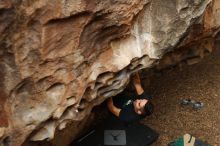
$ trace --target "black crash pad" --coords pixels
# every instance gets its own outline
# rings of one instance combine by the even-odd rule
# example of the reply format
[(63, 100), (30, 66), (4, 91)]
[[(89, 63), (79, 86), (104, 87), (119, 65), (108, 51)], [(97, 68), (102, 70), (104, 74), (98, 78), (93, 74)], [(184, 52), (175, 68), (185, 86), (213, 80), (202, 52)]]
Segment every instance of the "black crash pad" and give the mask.
[(148, 146), (151, 144), (155, 141), (156, 141), (159, 135), (158, 133), (149, 127), (145, 125), (139, 123), (127, 124), (122, 122), (115, 118), (110, 117), (112, 118), (109, 118), (101, 124), (96, 127), (92, 129), (83, 136), (73, 142), (70, 146), (123, 146)]

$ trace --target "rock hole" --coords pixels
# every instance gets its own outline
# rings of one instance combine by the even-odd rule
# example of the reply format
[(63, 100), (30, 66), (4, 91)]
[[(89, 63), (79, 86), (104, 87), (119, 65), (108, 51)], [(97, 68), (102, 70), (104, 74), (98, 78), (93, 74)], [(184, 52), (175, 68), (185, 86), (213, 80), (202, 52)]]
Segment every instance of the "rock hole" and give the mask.
[(132, 69), (132, 72), (135, 72), (140, 69), (144, 67), (142, 64), (138, 64), (137, 66)]
[(112, 84), (115, 85), (116, 85), (120, 84), (120, 80), (114, 80)]
[(110, 72), (107, 72), (100, 74), (97, 79), (96, 81), (100, 83), (105, 83), (109, 80), (114, 77), (114, 73)]
[(78, 111), (80, 112), (84, 110), (88, 103), (89, 102), (85, 99), (81, 99), (80, 103), (79, 104)]
[(31, 91), (31, 88), (32, 86), (28, 78), (26, 79), (17, 86), (16, 94), (19, 94), (27, 92), (27, 91)]
[(99, 88), (103, 86), (103, 84), (98, 82), (96, 82), (95, 85), (94, 90), (98, 90)]
[(206, 56), (210, 54), (211, 52), (207, 49), (205, 50), (204, 51), (204, 55)]
[(3, 146), (10, 146), (10, 144), (11, 140), (9, 136), (7, 136), (7, 137), (3, 139)]
[(82, 99), (86, 99), (87, 101), (88, 102), (89, 102), (96, 98), (97, 94), (96, 90), (94, 88), (94, 90), (90, 88), (92, 87), (87, 87), (82, 98)]

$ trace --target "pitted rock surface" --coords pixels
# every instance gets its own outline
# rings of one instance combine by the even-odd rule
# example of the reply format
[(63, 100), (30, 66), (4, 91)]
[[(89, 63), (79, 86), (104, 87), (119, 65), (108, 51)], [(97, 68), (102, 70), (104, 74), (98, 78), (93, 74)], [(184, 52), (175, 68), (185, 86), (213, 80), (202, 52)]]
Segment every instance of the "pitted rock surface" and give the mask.
[[(0, 4), (0, 94), (0, 145), (5, 146), (19, 146), (30, 141), (40, 141), (47, 140), (58, 146), (59, 146), (62, 139), (62, 145), (68, 145), (91, 119), (88, 117), (93, 107), (100, 104), (106, 99), (119, 93), (124, 90), (129, 81), (131, 75), (139, 70), (152, 67), (161, 60), (158, 68), (162, 68), (168, 64), (174, 64), (186, 58), (200, 57), (201, 58), (208, 52), (212, 52), (213, 47), (215, 40), (219, 35), (220, 18), (220, 2), (217, 0), (165, 0), (71, 0), (42, 0), (30, 1), (26, 0), (22, 1), (2, 0)], [(66, 138), (59, 139), (55, 136), (67, 131)], [(196, 60), (191, 60), (188, 64), (193, 64)]]

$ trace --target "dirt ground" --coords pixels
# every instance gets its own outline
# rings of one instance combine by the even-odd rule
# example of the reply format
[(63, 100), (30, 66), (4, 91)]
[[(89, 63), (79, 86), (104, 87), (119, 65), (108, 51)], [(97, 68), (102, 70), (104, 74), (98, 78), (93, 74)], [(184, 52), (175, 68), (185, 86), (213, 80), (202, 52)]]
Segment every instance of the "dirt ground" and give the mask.
[[(214, 146), (220, 146), (220, 50), (216, 50), (214, 53), (206, 57), (200, 62), (197, 64), (189, 66), (185, 66), (181, 69), (177, 67), (170, 69), (165, 70), (157, 76), (157, 79), (153, 81), (148, 89), (153, 96), (154, 97), (153, 102), (155, 106), (155, 111), (153, 115), (143, 120), (142, 123), (146, 124), (156, 130), (160, 135), (159, 139), (152, 146), (166, 146), (170, 142), (175, 139), (187, 133), (191, 134), (196, 137), (208, 142), (210, 144)], [(178, 102), (182, 99), (188, 99), (188, 98), (205, 103), (203, 108), (199, 110), (195, 110), (190, 106), (181, 106)]]

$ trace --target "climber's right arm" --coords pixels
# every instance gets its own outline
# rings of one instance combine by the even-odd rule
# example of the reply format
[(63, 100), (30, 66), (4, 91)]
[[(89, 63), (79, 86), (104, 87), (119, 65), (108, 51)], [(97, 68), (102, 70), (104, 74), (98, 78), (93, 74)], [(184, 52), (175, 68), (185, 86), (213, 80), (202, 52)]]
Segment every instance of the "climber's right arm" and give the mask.
[(107, 102), (108, 110), (109, 108), (110, 112), (112, 112), (115, 116), (119, 117), (119, 112), (120, 114), (121, 109), (116, 107), (113, 102), (112, 98), (109, 98)]

